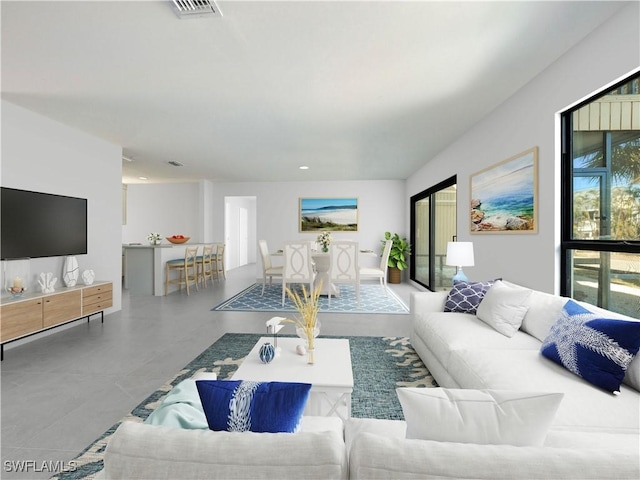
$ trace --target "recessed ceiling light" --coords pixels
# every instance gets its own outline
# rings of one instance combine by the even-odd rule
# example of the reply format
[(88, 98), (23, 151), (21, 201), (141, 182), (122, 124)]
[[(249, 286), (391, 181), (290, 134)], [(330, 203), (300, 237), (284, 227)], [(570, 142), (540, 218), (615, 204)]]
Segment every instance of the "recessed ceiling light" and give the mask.
[(143, 176), (137, 177), (141, 180), (148, 180), (148, 178)]
[(304, 166), (300, 166), (299, 169), (302, 170), (308, 170), (310, 167), (303, 165)]

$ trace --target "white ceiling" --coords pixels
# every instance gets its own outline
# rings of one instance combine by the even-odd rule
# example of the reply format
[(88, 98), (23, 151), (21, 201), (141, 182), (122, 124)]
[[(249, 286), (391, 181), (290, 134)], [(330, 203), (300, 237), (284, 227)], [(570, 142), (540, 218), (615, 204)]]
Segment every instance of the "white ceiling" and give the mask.
[[(151, 182), (208, 179), (214, 181), (264, 181), (405, 179), (617, 11), (624, 3), (607, 1), (419, 2), (324, 2), (218, 1), (223, 16), (179, 19), (168, 1), (43, 1), (2, 1), (2, 98), (122, 146), (130, 162), (123, 161), (123, 181), (133, 184), (143, 174)], [(167, 165), (171, 160), (183, 163), (183, 168)]]

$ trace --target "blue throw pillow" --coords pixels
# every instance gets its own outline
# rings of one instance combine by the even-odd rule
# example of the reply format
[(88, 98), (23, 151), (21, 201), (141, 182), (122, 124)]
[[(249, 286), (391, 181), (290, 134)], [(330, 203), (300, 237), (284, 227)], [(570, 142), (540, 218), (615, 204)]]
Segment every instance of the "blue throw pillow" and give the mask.
[(277, 433), (282, 432), (292, 433), (297, 431), (301, 418), (309, 396), (311, 384), (302, 383), (262, 382), (234, 380), (203, 380), (196, 383), (206, 418), (210, 429), (217, 431), (233, 431), (240, 432), (244, 431)]
[(573, 301), (568, 300), (541, 347), (542, 355), (556, 362), (587, 381), (610, 392), (618, 392), (627, 368), (640, 348), (640, 322), (606, 318), (592, 312)]
[(496, 280), (481, 282), (465, 282), (463, 281), (455, 282), (447, 297), (444, 308), (444, 312), (458, 312), (463, 313), (476, 314), (477, 309), (485, 294)]

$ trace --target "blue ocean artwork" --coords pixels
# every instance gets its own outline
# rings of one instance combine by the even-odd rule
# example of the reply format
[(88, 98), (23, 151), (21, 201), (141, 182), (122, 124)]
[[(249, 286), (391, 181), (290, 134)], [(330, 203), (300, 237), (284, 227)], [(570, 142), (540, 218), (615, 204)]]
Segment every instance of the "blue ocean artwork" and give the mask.
[(502, 195), (491, 197), (486, 200), (482, 200), (482, 203), (478, 209), (484, 212), (488, 216), (501, 216), (505, 217), (526, 216), (533, 216), (534, 210), (534, 200), (533, 195), (520, 195), (514, 194), (512, 195)]
[(472, 179), (472, 200), (480, 202), (476, 210), (484, 212), (484, 221), (496, 221), (500, 224), (509, 217), (528, 217), (533, 218), (535, 201), (535, 178), (533, 153), (524, 156), (499, 165), (476, 175)]
[(326, 198), (322, 199), (312, 198), (303, 198), (301, 201), (301, 212), (302, 230), (318, 230), (330, 228), (350, 231), (357, 230), (358, 213), (357, 204), (357, 198)]
[(330, 214), (336, 212), (340, 212), (352, 210), (357, 210), (357, 198), (343, 198), (321, 199), (315, 199), (305, 198), (301, 200), (301, 212), (303, 216), (312, 216), (320, 214)]

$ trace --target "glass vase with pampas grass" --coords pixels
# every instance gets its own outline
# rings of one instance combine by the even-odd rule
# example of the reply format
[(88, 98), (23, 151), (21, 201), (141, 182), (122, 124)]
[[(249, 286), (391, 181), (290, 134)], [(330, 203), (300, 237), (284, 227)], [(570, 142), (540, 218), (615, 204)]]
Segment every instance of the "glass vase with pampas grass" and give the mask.
[(307, 363), (311, 364), (315, 364), (315, 352), (314, 339), (319, 334), (320, 324), (317, 318), (319, 307), (319, 300), (322, 284), (320, 281), (318, 286), (312, 291), (307, 292), (306, 288), (302, 284), (302, 296), (295, 290), (286, 288), (286, 292), (294, 304), (299, 316), (293, 319), (286, 319), (282, 322), (295, 323), (297, 334), (307, 341)]

